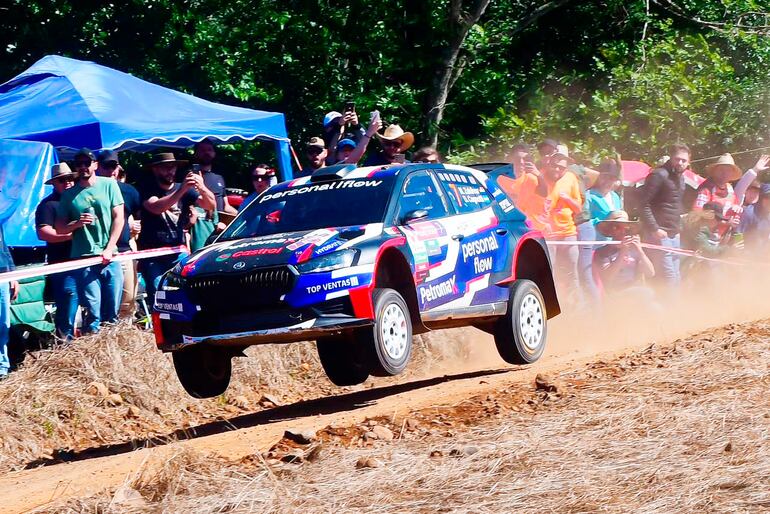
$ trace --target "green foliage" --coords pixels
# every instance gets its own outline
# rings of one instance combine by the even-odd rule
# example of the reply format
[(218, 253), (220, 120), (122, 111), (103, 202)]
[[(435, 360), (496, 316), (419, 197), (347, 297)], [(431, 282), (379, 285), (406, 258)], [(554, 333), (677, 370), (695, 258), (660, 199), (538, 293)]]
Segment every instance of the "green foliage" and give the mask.
[[(507, 146), (520, 139), (533, 141), (547, 134), (574, 142), (574, 149), (592, 159), (618, 150), (628, 157), (655, 159), (664, 144), (679, 139), (692, 144), (697, 156), (764, 146), (768, 128), (767, 68), (770, 61), (770, 43), (758, 28), (765, 17), (746, 13), (768, 10), (767, 3), (753, 0), (662, 2), (639, 0), (605, 0), (554, 2), (559, 8), (524, 23), (546, 0), (493, 0), (478, 24), (472, 27), (461, 48), (458, 66), (462, 69), (451, 89), (439, 134), (440, 147), (454, 161), (501, 158)], [(324, 112), (341, 109), (346, 98), (354, 99), (363, 123), (374, 108), (381, 110), (385, 123), (398, 123), (417, 134), (419, 143), (428, 98), (451, 36), (448, 22), (450, 1), (273, 0), (129, 0), (118, 4), (82, 0), (12, 0), (0, 10), (0, 77), (9, 78), (48, 53), (98, 61), (157, 83), (220, 102), (286, 113), (290, 137), (299, 142), (319, 133)], [(263, 161), (263, 151), (238, 146), (222, 150), (236, 162), (239, 157)]]

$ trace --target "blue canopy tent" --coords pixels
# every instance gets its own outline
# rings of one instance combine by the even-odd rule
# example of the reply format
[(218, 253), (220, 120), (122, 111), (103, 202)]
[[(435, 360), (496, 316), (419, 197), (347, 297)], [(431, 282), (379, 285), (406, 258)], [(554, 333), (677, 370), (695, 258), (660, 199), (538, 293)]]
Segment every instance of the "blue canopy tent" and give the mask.
[(0, 138), (46, 142), (66, 152), (79, 148), (146, 151), (156, 147), (184, 148), (204, 139), (222, 142), (262, 140), (274, 142), (283, 179), (292, 179), (291, 152), (283, 114), (255, 110), (218, 104), (147, 82), (127, 74), (94, 63), (58, 56), (47, 56), (38, 61), (27, 70), (0, 86)]

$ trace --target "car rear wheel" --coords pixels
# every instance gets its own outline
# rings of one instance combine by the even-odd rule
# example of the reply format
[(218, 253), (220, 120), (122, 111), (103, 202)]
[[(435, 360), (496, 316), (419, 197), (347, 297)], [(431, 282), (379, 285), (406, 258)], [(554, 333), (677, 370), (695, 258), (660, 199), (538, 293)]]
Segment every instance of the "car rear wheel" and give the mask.
[(374, 326), (361, 332), (361, 338), (369, 356), (370, 364), (370, 374), (377, 376), (393, 376), (403, 372), (410, 358), (412, 350), (412, 326), (409, 310), (402, 296), (396, 290), (385, 288), (374, 290), (373, 297), (375, 320)]
[(172, 352), (174, 365), (178, 379), (185, 390), (192, 396), (196, 398), (209, 398), (217, 396), (225, 392), (229, 385), (232, 372), (232, 355), (229, 349), (206, 345), (196, 345)]
[(527, 280), (517, 280), (512, 285), (507, 313), (498, 323), (494, 334), (496, 346), (501, 357), (510, 364), (528, 364), (537, 361), (542, 355), (544, 351), (547, 333), (547, 318), (545, 305), (542, 294), (534, 282)]
[(344, 337), (325, 337), (317, 340), (316, 344), (319, 358), (329, 380), (337, 386), (350, 386), (362, 383), (369, 377), (367, 362), (360, 346)]

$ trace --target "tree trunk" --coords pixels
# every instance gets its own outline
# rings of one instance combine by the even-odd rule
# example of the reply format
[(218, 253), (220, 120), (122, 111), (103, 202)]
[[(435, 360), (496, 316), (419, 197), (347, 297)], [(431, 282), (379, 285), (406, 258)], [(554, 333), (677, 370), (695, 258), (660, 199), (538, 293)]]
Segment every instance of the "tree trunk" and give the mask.
[(469, 12), (463, 12), (462, 0), (451, 0), (449, 18), (450, 36), (449, 45), (444, 49), (440, 66), (428, 95), (427, 102), (427, 113), (425, 119), (424, 133), (427, 137), (426, 144), (436, 148), (438, 137), (438, 131), (443, 115), (449, 91), (459, 75), (456, 70), (462, 68), (456, 68), (459, 55), (470, 28), (477, 23), (486, 10), (491, 0), (474, 0)]
[[(448, 21), (450, 36), (448, 45), (443, 50), (440, 66), (427, 97), (423, 131), (426, 137), (426, 144), (435, 148), (437, 144), (439, 128), (443, 117), (447, 99), (450, 91), (461, 74), (464, 66), (458, 62), (463, 45), (472, 26), (477, 23), (486, 10), (491, 0), (474, 0), (467, 11), (463, 9), (463, 0), (451, 0)], [(535, 8), (524, 16), (510, 34), (514, 34), (520, 32), (551, 11), (568, 3), (571, 0), (550, 0)]]

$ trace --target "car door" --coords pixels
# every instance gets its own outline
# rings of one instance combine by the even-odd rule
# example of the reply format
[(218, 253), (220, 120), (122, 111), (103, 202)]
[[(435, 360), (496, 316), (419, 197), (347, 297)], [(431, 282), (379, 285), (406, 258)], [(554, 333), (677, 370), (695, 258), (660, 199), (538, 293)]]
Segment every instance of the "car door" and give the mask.
[(494, 207), (494, 199), (478, 177), (471, 170), (445, 169), (435, 173), (450, 203), (457, 213), (447, 225), (450, 236), (459, 246), (455, 263), (457, 282), (466, 290), (462, 302), (457, 302), (458, 306), (472, 306), (507, 301), (507, 289), (495, 285), (497, 276), (508, 275), (510, 263), (508, 256), (513, 244), (513, 236), (499, 220)]
[(429, 171), (419, 170), (413, 172), (405, 179), (398, 200), (394, 223), (404, 235), (413, 257), (413, 270), (419, 307), (421, 312), (434, 309), (461, 296), (463, 291), (458, 289), (454, 272), (457, 246), (454, 255), (450, 253), (451, 237), (446, 228), (454, 212), (437, 180)]

